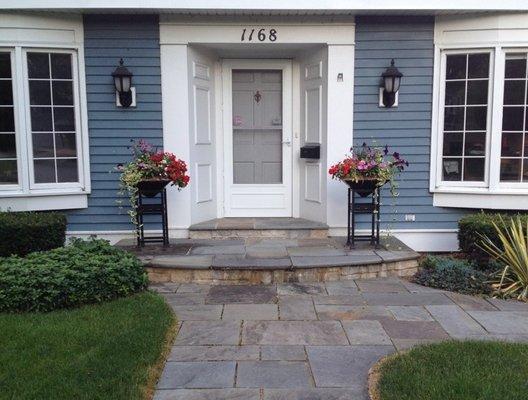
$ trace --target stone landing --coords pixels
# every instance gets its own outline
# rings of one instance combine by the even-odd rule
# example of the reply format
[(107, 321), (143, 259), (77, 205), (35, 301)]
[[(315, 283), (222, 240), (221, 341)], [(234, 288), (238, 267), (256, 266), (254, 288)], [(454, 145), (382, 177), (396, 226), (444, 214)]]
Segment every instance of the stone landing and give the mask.
[(119, 245), (137, 254), (144, 264), (153, 283), (169, 282), (180, 283), (190, 282), (199, 283), (263, 284), (293, 282), (320, 282), (394, 276), (400, 277), (413, 275), (417, 270), (419, 254), (410, 249), (395, 238), (385, 238), (379, 248), (373, 248), (364, 243), (353, 250), (345, 247), (345, 237), (327, 238), (306, 237), (294, 239), (265, 238), (227, 239), (173, 239), (168, 247), (151, 245), (141, 249), (136, 248), (131, 241), (121, 241)]
[(249, 238), (278, 238), (287, 239), (310, 238), (324, 238), (328, 237), (328, 226), (325, 224), (300, 218), (222, 218), (208, 221), (193, 225), (189, 229), (189, 235), (191, 239), (226, 239)]

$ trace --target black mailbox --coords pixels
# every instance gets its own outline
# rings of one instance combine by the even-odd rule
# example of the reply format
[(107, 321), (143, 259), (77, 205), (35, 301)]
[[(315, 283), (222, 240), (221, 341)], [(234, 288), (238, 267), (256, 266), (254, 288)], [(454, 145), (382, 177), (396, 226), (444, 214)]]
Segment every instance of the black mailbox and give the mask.
[(319, 159), (320, 157), (320, 144), (306, 144), (305, 146), (301, 147), (300, 152), (300, 158), (307, 159)]

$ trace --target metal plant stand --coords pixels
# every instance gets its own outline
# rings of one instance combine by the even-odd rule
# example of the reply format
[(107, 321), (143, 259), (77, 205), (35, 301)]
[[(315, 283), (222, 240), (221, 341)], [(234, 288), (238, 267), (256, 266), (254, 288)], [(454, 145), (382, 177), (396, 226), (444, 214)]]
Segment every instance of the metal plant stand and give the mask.
[[(137, 246), (141, 247), (145, 245), (145, 243), (163, 243), (164, 246), (169, 244), (167, 209), (167, 197), (166, 190), (165, 188), (160, 191), (159, 196), (146, 195), (141, 189), (138, 189), (137, 206), (136, 210), (137, 212)], [(162, 236), (145, 236), (144, 227), (144, 215), (160, 215), (162, 224)], [(152, 202), (144, 202), (146, 198), (152, 199)], [(159, 202), (153, 202), (155, 200), (159, 200)]]
[[(360, 241), (368, 241), (372, 245), (379, 246), (380, 240), (380, 191), (378, 187), (368, 196), (360, 196), (353, 188), (348, 188), (348, 204), (347, 245), (351, 248), (355, 247), (355, 242)], [(356, 216), (362, 214), (367, 214), (371, 215), (371, 228), (370, 235), (356, 235)], [(361, 201), (363, 199), (366, 201)]]

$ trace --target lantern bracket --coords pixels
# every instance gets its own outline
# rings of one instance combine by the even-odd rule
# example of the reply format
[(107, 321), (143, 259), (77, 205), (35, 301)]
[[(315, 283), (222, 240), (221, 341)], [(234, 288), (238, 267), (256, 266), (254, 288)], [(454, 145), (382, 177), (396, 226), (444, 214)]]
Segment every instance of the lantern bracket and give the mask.
[[(388, 95), (387, 94), (384, 89), (384, 87), (379, 87), (379, 107), (382, 108), (386, 108), (388, 107), (384, 104), (387, 104), (387, 100), (384, 96)], [(398, 107), (399, 93), (399, 91), (394, 94), (394, 103), (388, 108), (391, 108)]]
[[(127, 101), (130, 101), (130, 105), (125, 108), (132, 107), (136, 107), (136, 88), (131, 86), (130, 91), (131, 92), (121, 94), (122, 95), (129, 95), (131, 98)], [(123, 107), (122, 103), (121, 103), (120, 93), (116, 90), (116, 106), (119, 107)]]

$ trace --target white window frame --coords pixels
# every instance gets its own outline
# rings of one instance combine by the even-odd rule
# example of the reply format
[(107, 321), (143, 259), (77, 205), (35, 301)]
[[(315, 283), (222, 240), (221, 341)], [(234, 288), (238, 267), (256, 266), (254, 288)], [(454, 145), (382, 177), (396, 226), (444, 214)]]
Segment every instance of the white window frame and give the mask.
[[(528, 195), (528, 182), (500, 182), (500, 162), (502, 131), (502, 117), (504, 84), (505, 58), (507, 53), (517, 53), (528, 52), (526, 46), (499, 45), (495, 43), (487, 45), (480, 43), (475, 45), (467, 44), (463, 45), (435, 46), (432, 129), (430, 181), (430, 192), (435, 194), (434, 204), (440, 206), (467, 208), (520, 209), (528, 209), (528, 204), (503, 196)], [(488, 123), (485, 183), (442, 181), (443, 125), (443, 119), (445, 96), (445, 71), (446, 55), (461, 53), (475, 53), (484, 51), (491, 51), (490, 68), (490, 84), (488, 96)], [(457, 197), (453, 194), (466, 195)]]
[[(85, 77), (83, 60), (84, 60), (83, 48), (79, 45), (24, 43), (17, 43), (11, 46), (0, 45), (0, 49), (4, 51), (11, 51), (11, 56), (15, 114), (16, 143), (17, 147), (18, 185), (0, 185), (0, 198), (52, 196), (57, 195), (61, 196), (68, 195), (89, 194), (91, 190), (89, 175), (89, 156)], [(72, 183), (51, 183), (35, 184), (33, 177), (33, 166), (29, 96), (29, 85), (27, 73), (27, 52), (63, 53), (72, 54), (72, 78), (74, 90), (74, 98), (78, 176), (78, 182)], [(0, 201), (0, 209), (4, 209), (3, 202)], [(12, 204), (11, 200), (6, 203)]]

